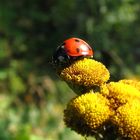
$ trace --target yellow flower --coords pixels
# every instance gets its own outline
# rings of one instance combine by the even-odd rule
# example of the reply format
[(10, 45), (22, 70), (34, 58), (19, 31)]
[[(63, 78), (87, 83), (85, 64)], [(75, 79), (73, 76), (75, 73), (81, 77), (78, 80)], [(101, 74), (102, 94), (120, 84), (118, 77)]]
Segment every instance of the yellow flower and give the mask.
[(70, 85), (81, 86), (88, 89), (93, 88), (93, 86), (99, 86), (108, 81), (110, 76), (109, 72), (105, 66), (101, 63), (92, 59), (85, 58), (83, 59), (76, 61), (69, 66), (65, 68), (58, 73), (61, 78), (69, 84), (70, 82)]
[(92, 135), (93, 135), (100, 129), (101, 129), (108, 120), (110, 116), (111, 114), (112, 116), (112, 112), (110, 109), (108, 104), (109, 104), (108, 100), (100, 94), (98, 93), (87, 93), (73, 99), (68, 103), (67, 107), (64, 111), (64, 118), (65, 124), (73, 130), (74, 130), (78, 133), (85, 136)]
[(133, 86), (139, 90), (140, 92), (140, 81), (127, 79), (123, 79), (123, 80), (118, 81), (132, 86)]
[(134, 100), (132, 101), (131, 101), (120, 107), (116, 110), (116, 114), (113, 116), (112, 121), (118, 129), (120, 134), (125, 137), (130, 138), (132, 140), (140, 140), (140, 101), (138, 100)]
[(103, 86), (102, 86), (101, 90), (101, 94), (107, 98), (109, 99), (110, 103), (112, 108), (115, 109), (131, 100), (135, 99), (139, 99), (140, 101), (140, 91), (138, 90), (134, 87), (130, 85), (122, 83), (123, 82), (110, 82), (110, 83)]
[(103, 96), (108, 97), (110, 96), (109, 93), (110, 95), (109, 90), (107, 85), (109, 84), (104, 84), (100, 86), (100, 91)]

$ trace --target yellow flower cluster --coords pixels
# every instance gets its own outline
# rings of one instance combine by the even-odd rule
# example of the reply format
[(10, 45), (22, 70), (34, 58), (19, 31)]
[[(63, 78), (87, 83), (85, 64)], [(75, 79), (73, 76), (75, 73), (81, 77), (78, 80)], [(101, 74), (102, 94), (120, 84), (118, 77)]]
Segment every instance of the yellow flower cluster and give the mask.
[(64, 68), (59, 74), (59, 75), (62, 79), (68, 83), (70, 83), (74, 84), (78, 86), (84, 86), (86, 88), (90, 88), (96, 85), (99, 86), (108, 81), (108, 80), (110, 76), (109, 72), (105, 66), (103, 64), (92, 59), (85, 58), (78, 61), (76, 61), (68, 67)]
[(125, 104), (126, 105), (121, 106), (117, 109), (115, 114), (112, 118), (112, 122), (117, 126), (120, 133), (121, 134), (125, 137), (130, 138), (132, 140), (140, 140), (140, 101), (138, 100), (132, 100), (132, 101)]
[(94, 135), (100, 128), (101, 130), (100, 126), (101, 128), (105, 122), (107, 122), (109, 118), (112, 113), (110, 109), (109, 108), (109, 103), (107, 99), (100, 94), (98, 93), (86, 93), (71, 100), (67, 106), (67, 107), (64, 112), (64, 120), (67, 126), (81, 134), (84, 135), (88, 136), (89, 135)]
[(107, 90), (108, 91), (104, 90), (104, 91), (102, 90), (106, 88), (105, 87), (101, 90), (102, 94), (103, 95), (110, 100), (111, 106), (114, 110), (115, 109), (131, 100), (138, 99), (140, 100), (140, 91), (138, 90), (134, 87), (130, 85), (126, 84), (125, 84), (122, 82), (111, 82), (108, 84), (106, 84)]
[[(119, 133), (124, 137), (128, 138), (132, 140), (140, 140), (140, 85), (139, 81), (132, 80), (128, 80), (124, 79), (117, 82), (113, 82), (107, 83), (110, 76), (109, 72), (105, 66), (101, 63), (91, 59), (85, 58), (84, 59), (78, 60), (73, 63), (69, 66), (63, 69), (58, 73), (61, 78), (65, 81), (74, 89), (78, 89), (79, 93), (77, 92), (79, 96), (73, 99), (68, 103), (67, 107), (64, 112), (64, 120), (67, 126), (74, 130), (80, 134), (85, 135), (93, 135), (99, 132), (103, 132), (102, 128), (107, 125), (108, 120), (110, 124), (118, 128)], [(92, 93), (94, 92), (88, 92), (92, 90), (95, 91), (95, 87), (98, 87), (98, 92)]]
[(128, 79), (130, 80), (126, 79), (125, 79), (118, 81), (132, 86), (136, 88), (138, 88), (136, 89), (140, 91), (140, 82), (136, 80), (132, 80)]

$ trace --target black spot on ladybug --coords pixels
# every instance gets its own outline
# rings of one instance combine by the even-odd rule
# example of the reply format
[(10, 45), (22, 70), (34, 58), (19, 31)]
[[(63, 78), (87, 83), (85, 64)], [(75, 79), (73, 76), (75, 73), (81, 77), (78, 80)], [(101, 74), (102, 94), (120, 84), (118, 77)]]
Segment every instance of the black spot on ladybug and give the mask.
[(80, 49), (78, 48), (76, 48), (77, 53), (81, 52), (80, 51)]
[(80, 42), (80, 40), (76, 39), (75, 40), (76, 42)]

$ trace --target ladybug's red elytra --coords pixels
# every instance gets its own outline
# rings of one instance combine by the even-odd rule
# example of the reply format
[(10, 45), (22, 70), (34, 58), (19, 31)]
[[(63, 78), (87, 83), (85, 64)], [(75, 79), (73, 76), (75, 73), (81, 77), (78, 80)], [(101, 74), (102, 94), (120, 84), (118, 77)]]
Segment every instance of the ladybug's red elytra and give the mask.
[(93, 50), (89, 45), (88, 43), (87, 43), (83, 40), (79, 38), (73, 38), (75, 37), (71, 38), (70, 38), (66, 40), (59, 46), (58, 47), (56, 50), (56, 51), (53, 56), (53, 63), (57, 65), (65, 65), (75, 60), (85, 57), (92, 58), (93, 56)]
[(78, 38), (71, 38), (66, 40), (65, 40), (63, 44), (64, 46), (65, 52), (66, 50), (67, 55), (72, 56), (93, 56), (93, 52), (91, 47), (83, 40)]

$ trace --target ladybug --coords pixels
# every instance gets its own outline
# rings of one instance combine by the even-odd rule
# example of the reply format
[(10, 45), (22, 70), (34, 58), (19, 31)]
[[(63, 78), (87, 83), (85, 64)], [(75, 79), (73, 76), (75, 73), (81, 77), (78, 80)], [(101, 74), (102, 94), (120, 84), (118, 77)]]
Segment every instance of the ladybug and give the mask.
[(93, 51), (91, 47), (90, 47), (88, 43), (87, 43), (83, 40), (79, 38), (73, 38), (75, 37), (71, 38), (70, 38), (66, 40), (59, 46), (57, 48), (54, 54), (52, 59), (53, 63), (54, 64), (58, 66), (67, 66), (65, 65), (70, 64), (74, 61), (85, 57), (90, 58), (94, 57), (93, 56)]

